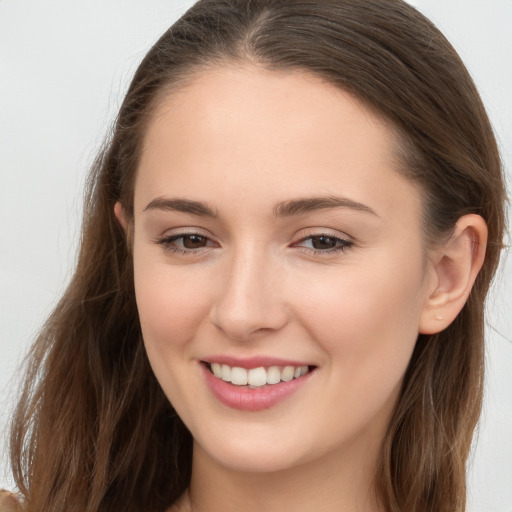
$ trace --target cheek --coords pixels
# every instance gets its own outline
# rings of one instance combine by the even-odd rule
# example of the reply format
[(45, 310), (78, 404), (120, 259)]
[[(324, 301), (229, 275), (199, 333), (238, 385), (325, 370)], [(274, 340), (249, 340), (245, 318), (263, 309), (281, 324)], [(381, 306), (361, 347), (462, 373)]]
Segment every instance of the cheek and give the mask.
[(322, 349), (324, 354), (323, 366), (326, 371), (328, 383), (322, 404), (324, 416), (332, 414), (333, 420), (325, 427), (333, 437), (337, 436), (341, 425), (346, 425), (347, 432), (355, 433), (372, 424), (378, 438), (386, 427), (397, 399), (402, 380), (410, 360), (418, 334), (419, 313), (421, 309), (421, 273), (415, 269), (410, 273), (404, 269), (400, 280), (391, 272), (380, 272), (376, 269), (363, 273), (340, 273), (340, 280), (330, 279), (329, 284), (317, 282), (309, 296), (311, 300), (302, 305), (303, 323), (310, 335)]
[(335, 369), (356, 380), (365, 378), (389, 381), (391, 385), (402, 377), (411, 355), (417, 338), (422, 304), (423, 275), (420, 258), (414, 258), (416, 265), (410, 265), (407, 260), (399, 261), (395, 259), (383, 257), (373, 265), (367, 266), (364, 273), (359, 270), (342, 269), (336, 274), (311, 283), (308, 299), (302, 305), (304, 323), (310, 334), (329, 356), (329, 362)]
[(135, 291), (140, 320), (144, 341), (150, 358), (153, 353), (162, 353), (169, 350), (180, 350), (186, 346), (207, 314), (207, 296), (205, 292), (204, 283), (199, 274), (176, 269), (168, 265), (144, 265), (144, 254), (135, 261)]
[(160, 264), (136, 257), (134, 264), (135, 268), (135, 291), (144, 343), (150, 364), (161, 387), (174, 408), (179, 411), (182, 419), (190, 421), (191, 415), (189, 409), (194, 400), (191, 396), (193, 390), (190, 386), (190, 365), (185, 363), (192, 361), (194, 346), (193, 340), (199, 326), (204, 320), (208, 310), (205, 300), (204, 284), (194, 276), (165, 264)]

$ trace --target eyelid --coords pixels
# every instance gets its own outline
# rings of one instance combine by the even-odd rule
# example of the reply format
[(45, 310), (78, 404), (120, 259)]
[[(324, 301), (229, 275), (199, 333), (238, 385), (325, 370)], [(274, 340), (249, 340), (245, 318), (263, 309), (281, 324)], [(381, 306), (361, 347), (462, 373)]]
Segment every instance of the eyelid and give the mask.
[(157, 235), (153, 241), (168, 239), (175, 237), (191, 235), (195, 235), (203, 237), (209, 240), (216, 241), (216, 237), (208, 230), (194, 226), (181, 226), (164, 230), (161, 235)]
[[(320, 229), (317, 231), (303, 230), (298, 234), (302, 233), (299, 239), (291, 244), (292, 247), (297, 247), (303, 249), (307, 254), (311, 254), (327, 256), (346, 251), (356, 244), (353, 238), (343, 233), (338, 232), (336, 233), (331, 230), (325, 229)], [(305, 241), (321, 237), (329, 238), (336, 241), (336, 246), (328, 249), (318, 249), (301, 246)]]
[[(153, 239), (154, 243), (161, 246), (166, 250), (177, 254), (190, 255), (198, 255), (212, 248), (221, 246), (212, 236), (211, 236), (196, 228), (190, 227), (183, 227), (164, 234)], [(207, 245), (203, 247), (193, 248), (187, 248), (174, 243), (181, 238), (185, 238), (188, 236), (198, 236), (207, 240)]]
[(309, 228), (302, 229), (296, 233), (296, 241), (295, 243), (303, 241), (309, 238), (322, 236), (334, 238), (348, 242), (355, 243), (355, 239), (351, 236), (344, 232), (333, 229), (318, 227), (313, 227)]

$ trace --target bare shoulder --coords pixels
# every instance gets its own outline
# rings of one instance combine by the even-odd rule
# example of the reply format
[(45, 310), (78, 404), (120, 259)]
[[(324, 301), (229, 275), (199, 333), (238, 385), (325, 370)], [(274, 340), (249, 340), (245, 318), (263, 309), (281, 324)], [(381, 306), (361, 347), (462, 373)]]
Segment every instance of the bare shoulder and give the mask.
[(0, 512), (23, 512), (23, 507), (21, 501), (12, 493), (2, 489), (0, 489)]

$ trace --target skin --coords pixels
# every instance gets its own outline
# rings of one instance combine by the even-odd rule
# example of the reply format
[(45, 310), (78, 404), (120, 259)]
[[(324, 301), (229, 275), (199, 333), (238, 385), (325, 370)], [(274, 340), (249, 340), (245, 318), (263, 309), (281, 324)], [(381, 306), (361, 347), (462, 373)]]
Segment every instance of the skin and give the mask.
[[(151, 365), (162, 388), (194, 437), (192, 486), (176, 507), (180, 510), (380, 511), (380, 506), (371, 489), (379, 449), (419, 332), (442, 330), (462, 306), (484, 255), (479, 251), (486, 227), (469, 216), (457, 226), (455, 246), (436, 252), (426, 251), (421, 228), (421, 192), (397, 172), (394, 131), (348, 94), (304, 72), (271, 72), (249, 65), (240, 68), (228, 65), (199, 73), (188, 86), (162, 100), (149, 126), (135, 185), (133, 225), (118, 204), (115, 213), (126, 229), (132, 229), (136, 295), (145, 345)], [(239, 357), (268, 356), (297, 360), (317, 367), (308, 382), (278, 405), (259, 412), (238, 411), (221, 404), (207, 388), (200, 362), (215, 354)], [(275, 209), (296, 199), (336, 197), (357, 203), (277, 216)], [(208, 205), (216, 217), (161, 206), (165, 200), (179, 198)], [(318, 248), (321, 235), (328, 235), (339, 251)], [(194, 239), (169, 237), (191, 233), (202, 237)], [(183, 254), (184, 245), (195, 247)]]

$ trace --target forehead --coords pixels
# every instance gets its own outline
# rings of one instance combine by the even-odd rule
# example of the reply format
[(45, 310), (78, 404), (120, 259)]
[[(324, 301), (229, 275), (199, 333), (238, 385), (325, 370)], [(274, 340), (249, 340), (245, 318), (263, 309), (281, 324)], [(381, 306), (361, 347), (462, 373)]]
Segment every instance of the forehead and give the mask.
[(217, 199), (246, 195), (250, 199), (257, 190), (267, 199), (270, 206), (292, 195), (298, 196), (340, 194), (346, 196), (356, 195), (359, 202), (372, 201), (379, 210), (393, 208), (399, 198), (417, 209), (419, 197), (415, 187), (397, 172), (398, 164), (395, 154), (397, 143), (395, 132), (388, 123), (372, 113), (351, 95), (316, 76), (302, 71), (270, 71), (251, 66), (236, 67), (227, 65), (198, 72), (185, 87), (165, 97), (158, 105), (146, 132), (135, 190), (136, 207), (142, 196), (148, 200), (161, 194), (194, 195), (194, 199), (211, 201), (211, 192), (215, 190)]

